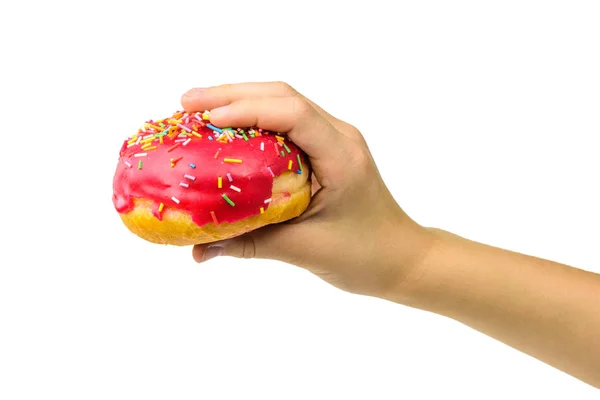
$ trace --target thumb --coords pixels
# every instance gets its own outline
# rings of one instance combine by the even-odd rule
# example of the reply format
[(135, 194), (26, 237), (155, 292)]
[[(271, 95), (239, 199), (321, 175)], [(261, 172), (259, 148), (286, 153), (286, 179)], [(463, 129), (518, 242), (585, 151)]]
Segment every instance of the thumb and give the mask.
[(192, 254), (195, 261), (201, 263), (220, 256), (227, 256), (239, 258), (260, 258), (282, 260), (284, 255), (282, 252), (281, 240), (277, 240), (286, 235), (283, 231), (285, 226), (272, 225), (233, 238), (206, 244), (195, 245)]

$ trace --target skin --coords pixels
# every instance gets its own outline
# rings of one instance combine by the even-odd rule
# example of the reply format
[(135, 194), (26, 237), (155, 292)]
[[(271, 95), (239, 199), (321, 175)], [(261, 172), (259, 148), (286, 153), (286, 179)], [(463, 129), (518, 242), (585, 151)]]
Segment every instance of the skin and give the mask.
[(382, 179), (362, 134), (353, 126), (332, 116), (284, 82), (248, 83), (193, 89), (183, 95), (182, 104), (186, 112), (211, 110), (211, 122), (217, 126), (256, 126), (285, 133), (308, 154), (314, 171), (314, 196), (307, 211), (294, 220), (260, 229), (231, 240), (193, 247), (193, 257), (199, 263), (220, 255), (244, 258), (258, 258), (278, 260), (304, 268), (333, 285), (348, 292), (377, 297), (452, 318), (600, 389), (600, 275), (572, 267), (474, 242), (441, 230), (423, 227), (409, 217), (394, 200)]

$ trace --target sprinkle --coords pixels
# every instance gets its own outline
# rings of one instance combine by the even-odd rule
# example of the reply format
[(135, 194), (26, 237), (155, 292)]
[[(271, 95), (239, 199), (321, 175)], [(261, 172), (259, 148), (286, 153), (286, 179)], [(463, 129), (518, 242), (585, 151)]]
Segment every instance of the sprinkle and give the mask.
[(282, 151), (280, 152), (281, 156), (285, 156), (285, 153)]
[(300, 156), (301, 155), (297, 154), (297, 159), (299, 167), (300, 172), (301, 171), (303, 170), (303, 166), (301, 161)]
[(189, 132), (193, 131), (189, 128), (181, 124), (177, 124), (177, 126), (184, 130), (188, 132)]
[(289, 170), (293, 169), (292, 168), (292, 162), (293, 164), (292, 160), (289, 160), (288, 167)]
[(188, 174), (185, 174), (184, 177), (185, 178), (189, 180), (195, 181), (196, 177)]
[(206, 124), (206, 126), (216, 132), (221, 133), (223, 132), (223, 130), (214, 126), (211, 124)]
[(276, 154), (279, 154), (279, 150), (276, 143), (274, 143), (274, 147)]
[(277, 140), (281, 142), (285, 141), (284, 140), (284, 137), (276, 135)]
[(218, 226), (219, 224), (219, 223), (214, 212), (215, 211), (211, 211), (210, 213), (212, 218), (215, 225)]
[(217, 159), (217, 157), (218, 157), (221, 150), (221, 148), (219, 148), (216, 152), (214, 156), (215, 159)]
[(147, 156), (147, 153), (138, 153), (133, 155), (135, 156), (133, 157), (140, 157)]
[(249, 141), (249, 140), (245, 133), (244, 134), (242, 130), (242, 134), (245, 141)]
[(218, 188), (222, 188), (222, 177), (219, 176), (218, 179)]
[(128, 145), (133, 144), (136, 142), (137, 138), (137, 137), (135, 134), (131, 139), (127, 141)]
[(172, 158), (170, 159), (171, 167), (174, 167), (177, 162), (183, 158), (182, 156), (179, 157), (174, 159)]
[(229, 198), (226, 194), (222, 194), (223, 199), (229, 204), (233, 207), (235, 206), (235, 203), (230, 199)]
[(155, 150), (159, 147), (155, 146), (152, 146), (150, 147), (142, 148), (142, 150), (148, 151)]
[(173, 196), (173, 197), (170, 198), (176, 203), (179, 204), (180, 202), (180, 200)]
[(147, 140), (154, 137), (154, 134), (148, 134), (150, 135), (146, 135), (142, 137), (143, 141), (142, 139), (142, 143), (146, 141), (149, 141)]
[(227, 177), (230, 183), (231, 181), (232, 183), (233, 178), (232, 180), (232, 177), (230, 173), (227, 173)]
[(202, 118), (197, 115), (199, 114), (194, 115), (194, 116), (198, 121), (202, 122)]
[(132, 143), (128, 145), (127, 144), (127, 148), (130, 148), (138, 144), (139, 143)]
[(161, 135), (159, 138), (160, 144), (164, 144), (163, 136), (165, 135)]
[(261, 142), (260, 148), (262, 152), (263, 150), (264, 152), (264, 142)]
[(184, 182), (180, 182), (179, 185), (180, 186), (185, 188), (189, 188), (189, 184)]
[(244, 138), (239, 134), (236, 133), (234, 136), (239, 139), (240, 139)]
[(189, 138), (181, 145), (185, 146), (190, 143), (192, 139), (190, 138)]
[(212, 136), (208, 136), (208, 139), (212, 141), (213, 140)]
[(129, 168), (133, 167), (132, 166), (128, 161), (124, 161), (125, 165)]
[(242, 163), (242, 160), (240, 159), (224, 158), (224, 162), (235, 163)]
[(241, 193), (241, 189), (235, 186), (231, 185), (230, 188), (231, 189), (239, 193), (240, 191)]
[(268, 168), (267, 166), (267, 168), (272, 176), (272, 177), (276, 177), (275, 176), (272, 170), (271, 169), (270, 165)]
[(197, 137), (202, 138), (202, 134), (201, 136), (199, 133), (192, 131), (191, 134)]
[(187, 136), (187, 134), (185, 133), (181, 133), (176, 137), (182, 138), (186, 138)]
[(267, 204), (271, 202), (272, 200), (272, 198), (269, 198), (263, 201), (265, 202), (263, 203)]
[(260, 213), (263, 214), (264, 214), (264, 208), (262, 207), (260, 207)]
[(181, 143), (177, 143), (175, 144), (169, 148), (168, 147), (167, 152), (170, 152), (181, 145)]
[(161, 202), (158, 208), (158, 213), (161, 213), (162, 212), (164, 208), (164, 204), (162, 203)]
[(291, 152), (291, 151), (288, 146), (284, 143), (283, 144), (283, 145), (289, 155)]
[(141, 142), (142, 138), (141, 136), (137, 138), (136, 144), (139, 144)]
[(190, 168), (195, 169), (196, 167), (196, 165), (194, 164), (189, 164)]
[(188, 139), (178, 139), (173, 142), (177, 143), (182, 143), (186, 141)]
[(138, 170), (141, 170), (142, 168), (142, 161), (141, 159), (138, 163)]
[(182, 121), (174, 119), (170, 119), (166, 121), (168, 122), (168, 123), (172, 125), (179, 125)]
[(205, 120), (210, 120), (210, 113), (207, 109), (202, 115), (202, 119)]

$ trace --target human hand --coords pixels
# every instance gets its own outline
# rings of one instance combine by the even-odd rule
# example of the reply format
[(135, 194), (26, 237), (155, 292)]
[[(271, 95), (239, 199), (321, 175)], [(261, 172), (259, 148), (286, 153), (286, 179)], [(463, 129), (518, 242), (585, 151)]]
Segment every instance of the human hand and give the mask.
[(290, 139), (307, 153), (313, 168), (313, 197), (309, 208), (298, 218), (282, 223), (265, 227), (225, 241), (195, 246), (193, 250), (194, 260), (202, 262), (218, 255), (246, 258), (258, 258), (280, 260), (306, 269), (338, 288), (354, 293), (387, 298), (398, 297), (399, 288), (425, 255), (430, 242), (429, 232), (409, 218), (397, 204), (382, 179), (362, 134), (353, 126), (332, 116), (285, 83), (274, 82), (270, 83), (245, 83), (190, 90), (182, 96), (182, 105), (187, 112), (211, 110), (210, 119), (215, 126), (254, 126), (287, 134)]

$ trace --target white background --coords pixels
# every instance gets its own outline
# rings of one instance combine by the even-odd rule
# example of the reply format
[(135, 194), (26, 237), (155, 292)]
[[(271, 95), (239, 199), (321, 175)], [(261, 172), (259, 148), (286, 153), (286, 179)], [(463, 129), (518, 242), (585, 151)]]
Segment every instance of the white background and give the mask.
[(554, 369), (448, 319), (383, 301), (347, 294), (294, 267), (275, 262), (222, 259), (199, 266), (192, 261), (190, 248), (157, 247), (136, 238), (123, 226), (111, 202), (113, 174), (121, 141), (148, 118), (165, 116), (179, 107), (179, 96), (190, 87), (245, 81), (286, 80), (333, 114), (358, 126), (366, 137), (387, 183), (403, 208), (420, 223), (446, 229), (475, 240), (600, 272), (598, 191), (600, 118), (600, 9), (597, 1), (367, 1), (363, 2), (169, 1), (77, 1), (6, 1), (0, 6), (2, 151), (0, 286), (0, 399), (310, 399), (547, 398), (598, 399), (598, 391)]

